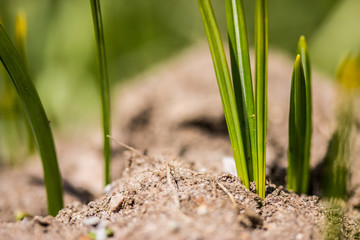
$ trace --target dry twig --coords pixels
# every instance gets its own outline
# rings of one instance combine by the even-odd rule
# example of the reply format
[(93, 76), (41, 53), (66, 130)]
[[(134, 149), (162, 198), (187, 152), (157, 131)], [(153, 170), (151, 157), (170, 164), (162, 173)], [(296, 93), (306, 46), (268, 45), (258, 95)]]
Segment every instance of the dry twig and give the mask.
[(119, 145), (129, 150), (129, 151), (133, 151), (132, 152), (140, 155), (144, 154), (141, 151), (130, 146), (120, 142), (113, 137), (109, 135), (107, 135), (108, 138), (112, 140)]
[(218, 186), (227, 194), (231, 201), (234, 206), (237, 206), (237, 204), (234, 197), (226, 187), (222, 184), (218, 182), (217, 181)]

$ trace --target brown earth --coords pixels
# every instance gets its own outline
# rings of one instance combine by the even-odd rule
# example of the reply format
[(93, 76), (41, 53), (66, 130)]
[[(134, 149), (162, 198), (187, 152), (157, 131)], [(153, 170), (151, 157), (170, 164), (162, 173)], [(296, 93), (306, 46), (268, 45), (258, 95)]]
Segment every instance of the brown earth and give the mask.
[[(314, 196), (297, 195), (286, 191), (285, 176), (287, 164), (287, 132), (288, 108), (292, 62), (287, 56), (272, 50), (269, 56), (269, 110), (267, 157), (267, 196), (262, 202), (255, 193), (244, 188), (237, 177), (230, 174), (234, 170), (227, 158), (232, 154), (209, 52), (206, 44), (191, 48), (175, 58), (137, 77), (127, 85), (119, 87), (115, 92), (114, 111), (114, 138), (139, 150), (128, 150), (114, 142), (113, 176), (116, 181), (106, 189), (106, 194), (102, 195), (102, 173), (101, 150), (100, 135), (96, 130), (69, 137), (60, 136), (57, 147), (64, 181), (66, 206), (56, 218), (46, 217), (28, 218), (20, 222), (13, 223), (13, 215), (18, 209), (33, 215), (45, 216), (46, 208), (40, 161), (30, 161), (26, 166), (14, 170), (1, 168), (0, 177), (0, 239), (87, 239), (88, 232), (95, 232), (100, 240), (106, 228), (113, 231), (112, 239), (322, 239), (332, 223), (326, 220), (333, 214), (343, 222), (342, 232), (347, 239), (359, 239), (360, 174), (356, 170), (351, 173), (350, 198), (345, 208), (345, 218), (335, 211), (329, 211), (325, 202)], [(319, 171), (335, 126), (336, 86), (315, 71), (313, 75), (313, 137), (311, 166), (312, 172), (311, 190), (313, 194), (319, 195)], [(353, 170), (360, 167), (358, 140), (354, 146)], [(359, 135), (359, 120), (354, 131)]]

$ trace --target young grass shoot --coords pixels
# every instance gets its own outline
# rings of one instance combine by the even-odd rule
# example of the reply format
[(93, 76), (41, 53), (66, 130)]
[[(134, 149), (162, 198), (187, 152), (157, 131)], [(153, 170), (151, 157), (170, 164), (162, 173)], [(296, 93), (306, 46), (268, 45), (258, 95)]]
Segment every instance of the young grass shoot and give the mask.
[(21, 102), (25, 111), (35, 139), (36, 144), (39, 151), (42, 162), (44, 174), (44, 180), (47, 194), (48, 208), (48, 214), (55, 216), (59, 210), (63, 208), (63, 199), (61, 178), (56, 155), (55, 147), (50, 125), (38, 94), (32, 81), (29, 76), (27, 69), (22, 58), (11, 41), (1, 23), (0, 26), (0, 59), (2, 63), (7, 71), (18, 94)]
[(265, 198), (265, 182), (267, 107), (267, 60), (268, 38), (267, 15), (267, 0), (255, 0), (255, 53), (256, 57), (255, 64), (255, 100), (254, 97), (250, 65), (249, 53), (243, 4), (241, 0), (226, 0), (226, 13), (229, 43), (230, 53), (232, 78), (231, 78), (222, 41), (212, 8), (210, 0), (198, 0), (201, 14), (211, 53), (218, 84), (232, 147), (238, 175), (244, 185), (249, 188), (249, 181), (255, 181), (257, 192), (261, 198)]
[(111, 150), (111, 141), (107, 136), (111, 135), (110, 130), (111, 126), (110, 115), (110, 98), (109, 85), (107, 65), (106, 56), (104, 36), (100, 4), (99, 0), (90, 0), (91, 7), (92, 11), (93, 22), (95, 35), (98, 70), (98, 83), (100, 92), (102, 108), (103, 139), (104, 163), (104, 169), (105, 185), (109, 184), (111, 180), (110, 172)]
[(290, 105), (289, 120), (289, 137), (288, 158), (288, 162), (287, 185), (288, 189), (298, 193), (307, 193), (310, 173), (310, 155), (311, 133), (312, 124), (311, 101), (311, 90), (310, 67), (307, 46), (305, 39), (302, 35), (299, 40), (297, 54), (294, 66), (291, 83)]

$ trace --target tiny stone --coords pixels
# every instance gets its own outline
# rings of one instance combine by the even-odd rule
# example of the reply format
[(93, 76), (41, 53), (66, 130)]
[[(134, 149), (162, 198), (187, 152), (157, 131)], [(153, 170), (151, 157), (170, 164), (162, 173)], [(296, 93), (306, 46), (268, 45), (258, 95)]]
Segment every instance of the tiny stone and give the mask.
[(222, 169), (223, 171), (231, 174), (235, 176), (237, 176), (237, 174), (235, 162), (234, 158), (229, 156), (225, 156), (221, 159), (222, 163)]
[(100, 220), (98, 217), (94, 216), (92, 217), (90, 217), (83, 220), (83, 224), (89, 226), (94, 226), (98, 224)]
[(111, 192), (111, 188), (112, 190), (111, 184), (109, 184), (105, 186), (104, 191), (103, 189), (104, 194), (110, 194)]
[(180, 228), (180, 226), (178, 222), (174, 221), (170, 221), (168, 225), (170, 231), (174, 233), (178, 231)]
[(44, 227), (46, 227), (50, 225), (53, 218), (53, 217), (50, 216), (42, 217), (37, 216), (35, 217), (34, 218), (35, 223), (37, 223)]
[(199, 215), (205, 215), (208, 211), (206, 204), (202, 204), (198, 207), (197, 211)]
[(110, 205), (110, 210), (113, 212), (118, 212), (120, 210), (121, 206), (124, 201), (124, 196), (120, 194), (116, 195), (111, 198)]
[(302, 240), (304, 237), (302, 233), (298, 233), (295, 237), (296, 240)]
[(249, 218), (248, 218), (244, 215), (239, 215), (237, 219), (238, 222), (245, 227), (249, 228), (252, 227), (252, 224)]
[(107, 239), (107, 235), (106, 228), (99, 228), (95, 230), (96, 240), (105, 240)]

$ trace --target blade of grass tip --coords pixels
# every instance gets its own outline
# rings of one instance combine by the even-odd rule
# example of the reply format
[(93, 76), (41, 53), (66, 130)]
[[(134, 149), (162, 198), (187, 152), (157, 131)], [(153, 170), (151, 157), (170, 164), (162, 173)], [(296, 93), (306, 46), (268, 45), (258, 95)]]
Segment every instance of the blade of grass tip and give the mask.
[(268, 5), (267, 0), (256, 0), (255, 3), (255, 98), (256, 112), (255, 116), (256, 120), (256, 134), (258, 157), (258, 166), (259, 170), (257, 182), (257, 191), (262, 200), (265, 196), (265, 179), (266, 157), (266, 142), (267, 120), (267, 63), (268, 41), (268, 12), (267, 14)]
[[(17, 15), (16, 17), (15, 24), (15, 46), (17, 49), (23, 61), (26, 68), (28, 69), (27, 59), (26, 54), (26, 46), (25, 41), (26, 43), (27, 25), (26, 16), (24, 12), (20, 11)], [(35, 149), (35, 145), (33, 139), (30, 125), (25, 120), (26, 131), (27, 129), (27, 135), (28, 139), (27, 140), (29, 153), (33, 153)]]
[(61, 177), (58, 165), (54, 142), (49, 122), (46, 115), (37, 92), (30, 78), (19, 54), (15, 48), (2, 25), (0, 25), (0, 59), (10, 76), (19, 96), (26, 113), (35, 138), (36, 143), (42, 160), (44, 175), (44, 180), (47, 194), (48, 208), (48, 213), (53, 216), (57, 214), (59, 210), (63, 208), (63, 199)]
[(252, 80), (249, 54), (245, 18), (243, 8), (243, 2), (240, 0), (226, 0), (226, 8), (227, 24), (229, 41), (232, 75), (235, 96), (238, 109), (238, 113), (240, 120), (243, 137), (243, 141), (245, 144), (247, 163), (250, 181), (254, 181), (258, 178), (257, 175), (258, 170), (257, 161), (256, 132), (256, 128), (255, 113)]
[(229, 71), (220, 35), (213, 12), (211, 4), (209, 0), (198, 0), (200, 10), (212, 57), (218, 84), (223, 107), (228, 129), (231, 142), (238, 175), (245, 186), (249, 189), (249, 181), (245, 156), (245, 152), (241, 136), (242, 136), (239, 122), (235, 98), (233, 90)]
[(303, 180), (301, 192), (303, 193), (307, 193), (308, 189), (310, 173), (310, 164), (311, 148), (312, 126), (312, 109), (311, 76), (311, 72), (309, 56), (308, 49), (305, 37), (301, 36), (298, 43), (297, 54), (300, 54), (302, 66), (304, 71), (306, 91), (306, 113), (307, 111), (306, 120), (306, 131), (305, 142), (304, 157)]
[(289, 162), (288, 189), (296, 192), (301, 194), (303, 182), (303, 172), (305, 161), (304, 157), (305, 153), (304, 150), (305, 146), (306, 132), (306, 123), (307, 119), (306, 116), (307, 112), (306, 97), (306, 90), (305, 77), (301, 61), (300, 55), (298, 54), (295, 61), (292, 78), (291, 89), (290, 103), (289, 126), (289, 150), (288, 148)]
[(106, 56), (105, 45), (101, 12), (100, 4), (99, 0), (90, 0), (92, 12), (93, 21), (96, 43), (97, 58), (99, 77), (98, 76), (101, 99), (102, 107), (103, 136), (104, 141), (103, 145), (104, 151), (104, 157), (105, 185), (109, 184), (111, 180), (110, 171), (111, 149), (111, 140), (106, 136), (111, 135), (110, 130), (111, 126), (110, 115), (110, 101), (109, 82), (107, 68)]

